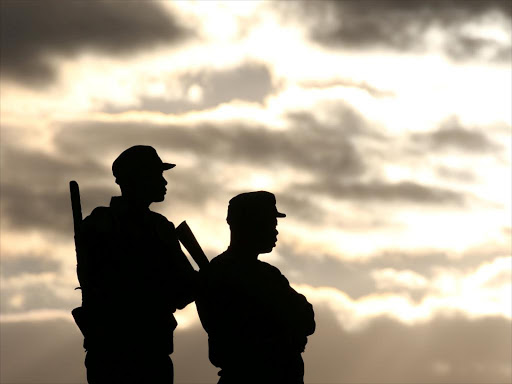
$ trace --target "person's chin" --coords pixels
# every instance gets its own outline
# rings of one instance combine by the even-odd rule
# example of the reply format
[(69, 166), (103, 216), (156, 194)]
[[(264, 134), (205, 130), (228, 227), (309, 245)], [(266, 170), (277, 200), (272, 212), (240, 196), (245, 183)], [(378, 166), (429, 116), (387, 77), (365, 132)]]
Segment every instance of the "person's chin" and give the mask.
[(263, 253), (271, 253), (272, 251), (274, 247), (275, 249), (276, 244), (275, 242), (273, 245), (267, 247), (260, 252)]

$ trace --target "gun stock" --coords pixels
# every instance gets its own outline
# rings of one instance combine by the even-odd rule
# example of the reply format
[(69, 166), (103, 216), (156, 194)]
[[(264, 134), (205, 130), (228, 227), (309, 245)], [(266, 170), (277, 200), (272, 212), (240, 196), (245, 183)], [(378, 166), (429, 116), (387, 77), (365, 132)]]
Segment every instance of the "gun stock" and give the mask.
[(193, 233), (187, 223), (184, 220), (176, 229), (178, 238), (183, 245), (185, 247), (200, 269), (204, 267), (209, 264), (209, 261), (199, 244)]

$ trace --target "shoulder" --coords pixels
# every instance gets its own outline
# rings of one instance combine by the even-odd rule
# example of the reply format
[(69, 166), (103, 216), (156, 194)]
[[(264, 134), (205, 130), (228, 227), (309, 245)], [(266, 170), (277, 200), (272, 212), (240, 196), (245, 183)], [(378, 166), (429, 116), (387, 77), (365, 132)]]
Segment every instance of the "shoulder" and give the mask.
[(285, 276), (281, 272), (278, 268), (268, 263), (258, 260), (258, 266), (259, 274), (264, 276), (268, 284), (272, 285), (281, 286), (289, 286), (289, 282)]
[(99, 233), (112, 231), (114, 227), (114, 219), (112, 211), (109, 207), (100, 206), (94, 209), (89, 216), (84, 219), (82, 225), (82, 229), (86, 232), (99, 232)]
[(155, 224), (162, 225), (171, 226), (174, 230), (175, 228), (174, 223), (170, 221), (163, 215), (156, 212), (150, 211), (149, 214), (150, 220), (154, 222)]
[(224, 253), (213, 258), (210, 262), (208, 266), (208, 271), (213, 271), (218, 269), (222, 269), (228, 265), (229, 265), (229, 260), (227, 260)]
[(280, 270), (276, 267), (266, 262), (259, 260), (258, 261), (258, 265), (259, 269), (267, 273), (278, 276), (282, 276), (282, 274)]
[(206, 267), (201, 268), (201, 274), (205, 277), (212, 279), (222, 279), (226, 278), (231, 275), (235, 268), (235, 263), (223, 253), (213, 258), (210, 262)]

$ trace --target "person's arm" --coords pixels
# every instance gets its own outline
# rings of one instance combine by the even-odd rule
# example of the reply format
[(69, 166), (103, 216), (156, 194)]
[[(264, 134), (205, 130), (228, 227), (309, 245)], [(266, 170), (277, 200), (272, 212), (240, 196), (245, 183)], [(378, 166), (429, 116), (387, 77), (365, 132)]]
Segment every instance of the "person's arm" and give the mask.
[(197, 294), (199, 277), (198, 272), (194, 270), (188, 259), (182, 250), (178, 240), (175, 227), (173, 223), (169, 221), (164, 217), (159, 215), (157, 220), (156, 229), (158, 237), (160, 238), (168, 252), (168, 259), (166, 259), (166, 264), (168, 268), (168, 285), (169, 293), (174, 299), (174, 303), (177, 309), (183, 309), (196, 298)]
[(316, 327), (313, 308), (304, 296), (293, 289), (284, 275), (282, 275), (278, 269), (270, 266), (268, 273), (268, 279), (265, 285), (266, 295), (269, 298), (270, 302), (282, 325), (284, 334), (290, 339), (290, 343), (297, 346), (297, 348), (303, 350), (306, 344), (308, 336), (314, 333)]

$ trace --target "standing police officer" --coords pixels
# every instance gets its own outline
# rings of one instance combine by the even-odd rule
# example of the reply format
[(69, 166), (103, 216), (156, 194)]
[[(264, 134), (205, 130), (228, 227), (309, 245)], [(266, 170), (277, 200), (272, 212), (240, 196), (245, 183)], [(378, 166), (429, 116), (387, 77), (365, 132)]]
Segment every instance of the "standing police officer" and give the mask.
[(303, 384), (304, 366), (301, 354), (304, 350), (309, 335), (313, 334), (315, 325), (313, 309), (304, 296), (295, 291), (278, 269), (258, 259), (258, 255), (271, 252), (277, 241), (277, 219), (286, 215), (277, 211), (275, 196), (270, 192), (260, 191), (240, 194), (229, 201), (227, 220), (231, 231), (231, 241), (227, 250), (212, 260), (209, 266), (201, 271), (201, 289), (196, 303), (202, 324), (209, 336), (209, 357), (212, 364), (221, 369), (219, 384), (243, 383), (274, 384)]
[(90, 384), (143, 383), (173, 383), (173, 366), (169, 355), (173, 352), (173, 331), (178, 325), (172, 313), (184, 307), (196, 298), (197, 275), (180, 248), (174, 225), (163, 216), (150, 210), (150, 203), (164, 201), (167, 182), (163, 176), (163, 171), (173, 168), (175, 164), (163, 163), (153, 147), (137, 145), (126, 150), (113, 162), (112, 170), (123, 196), (112, 197), (110, 207), (97, 207), (83, 222), (80, 234), (79, 261), (77, 271), (83, 295), (81, 324), (85, 337), (87, 379)]

